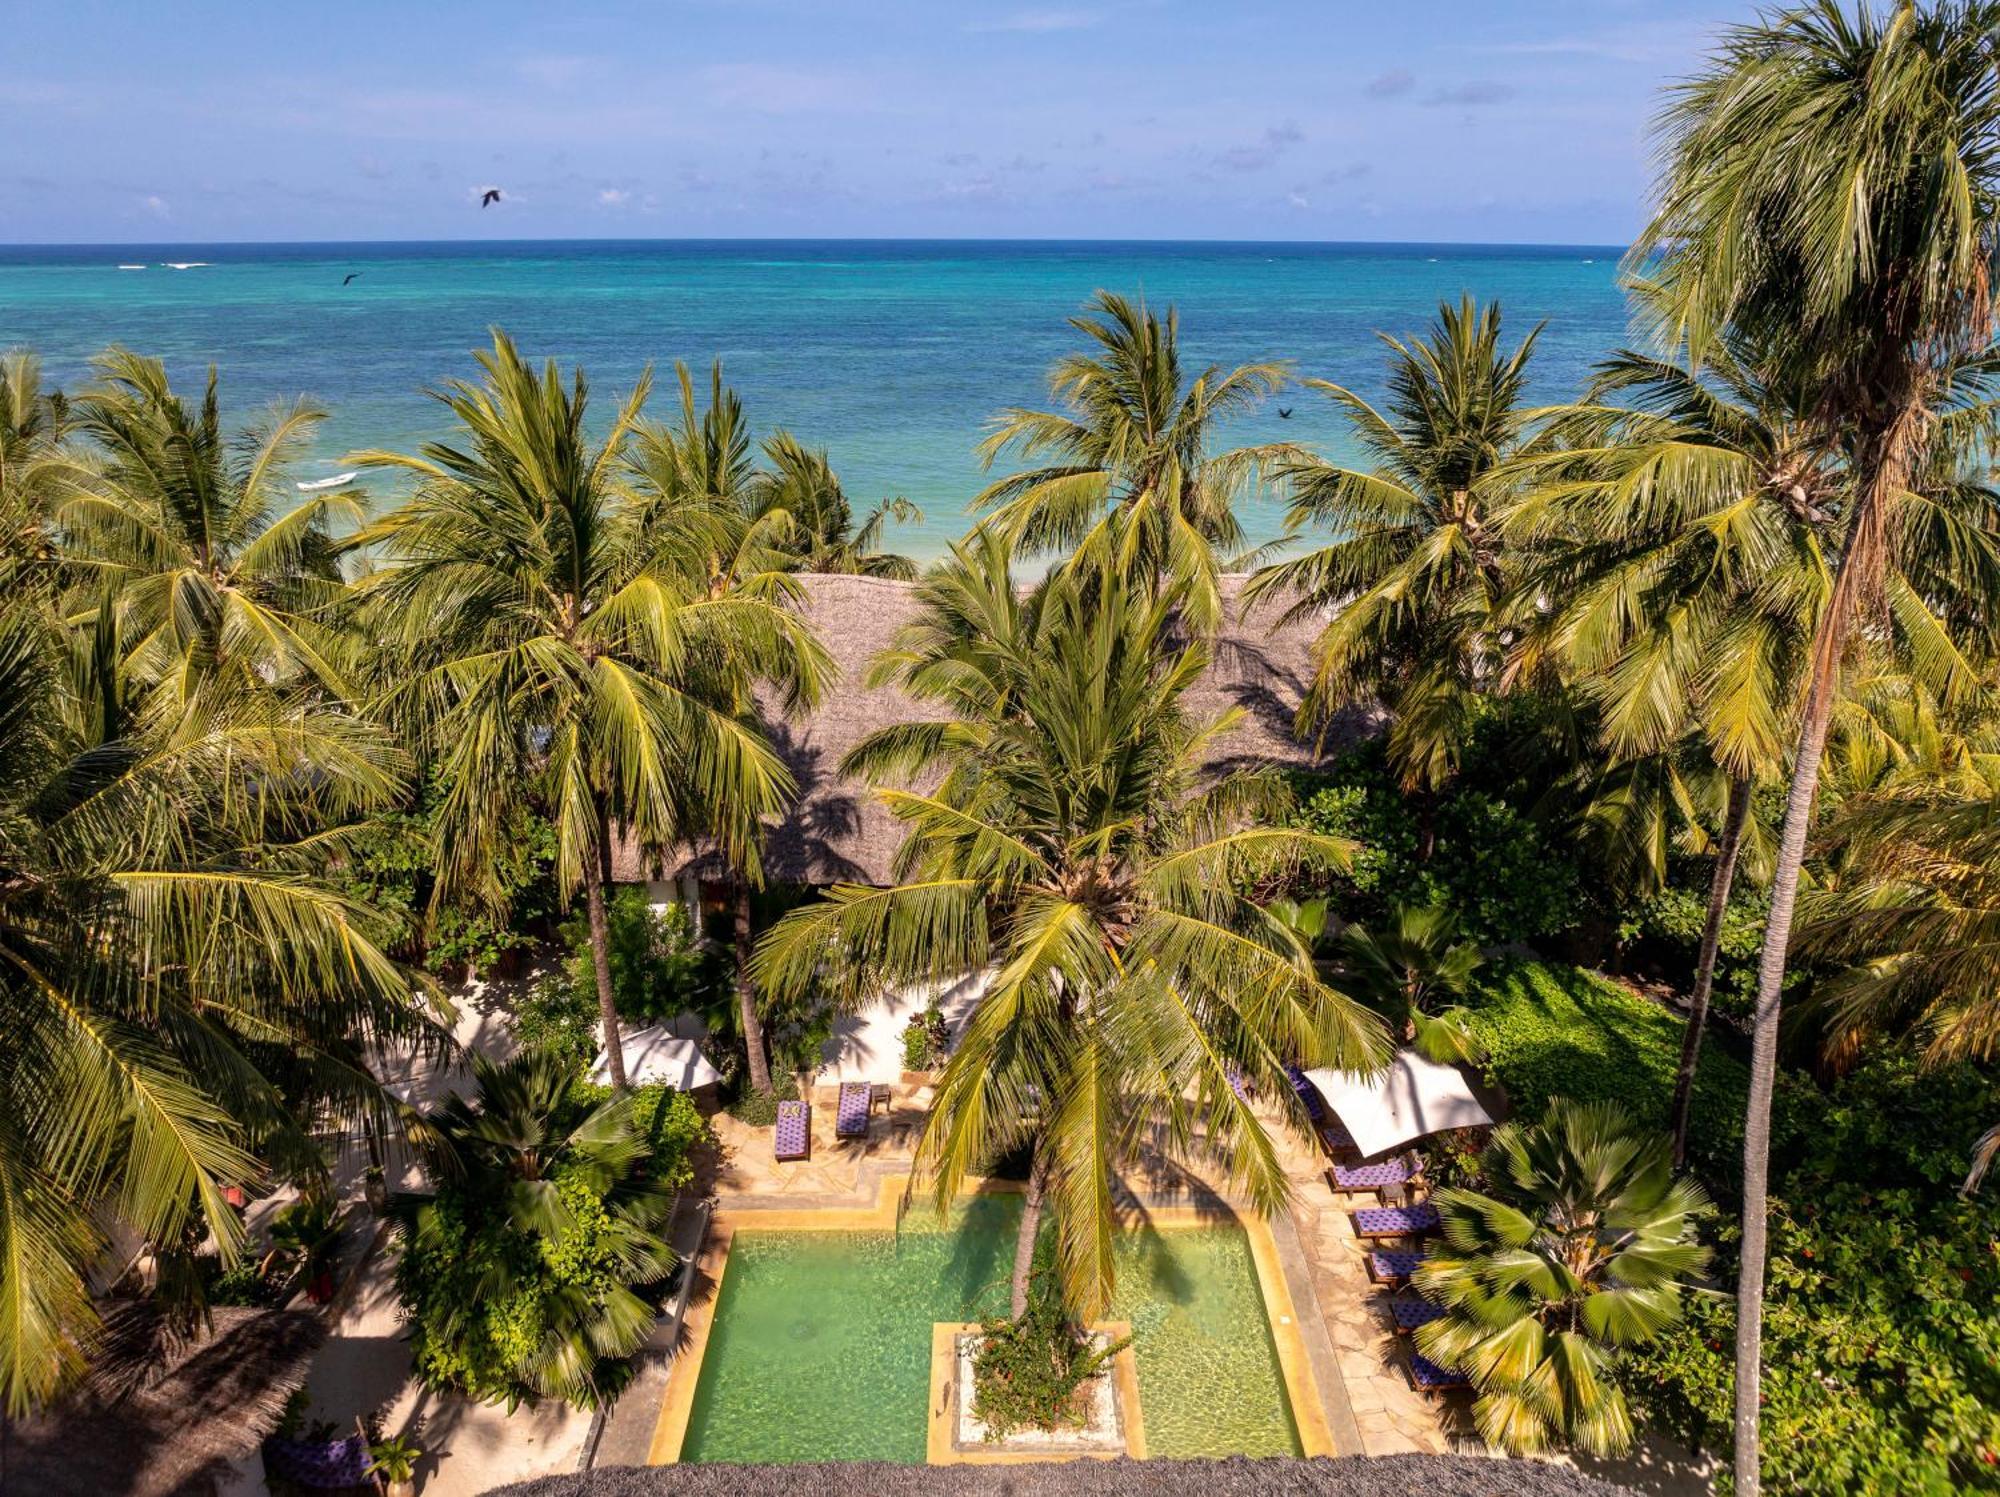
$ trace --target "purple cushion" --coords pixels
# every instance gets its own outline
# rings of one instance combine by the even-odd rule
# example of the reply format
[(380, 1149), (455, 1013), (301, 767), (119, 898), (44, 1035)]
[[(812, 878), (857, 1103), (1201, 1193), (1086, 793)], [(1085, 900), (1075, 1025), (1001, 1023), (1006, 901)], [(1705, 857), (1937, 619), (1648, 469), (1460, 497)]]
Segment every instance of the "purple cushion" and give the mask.
[(1338, 1164), (1332, 1165), (1332, 1172), (1336, 1186), (1342, 1190), (1355, 1191), (1381, 1189), (1405, 1184), (1421, 1174), (1421, 1163), (1413, 1168), (1407, 1159), (1400, 1158), (1373, 1164), (1349, 1166)]
[(779, 1102), (774, 1136), (774, 1153), (779, 1159), (803, 1157), (807, 1152), (810, 1110), (806, 1102), (795, 1100)]
[(1427, 1201), (1413, 1206), (1366, 1208), (1352, 1212), (1354, 1229), (1359, 1237), (1417, 1235), (1434, 1230), (1440, 1225), (1440, 1217), (1436, 1207)]
[(1370, 1272), (1378, 1281), (1396, 1281), (1408, 1279), (1425, 1259), (1421, 1251), (1389, 1250), (1378, 1250), (1369, 1255)]
[(1413, 1384), (1422, 1389), (1439, 1389), (1465, 1386), (1468, 1381), (1463, 1374), (1442, 1367), (1421, 1355), (1412, 1353), (1411, 1368)]
[(866, 1134), (871, 1108), (871, 1086), (860, 1083), (846, 1083), (839, 1087), (835, 1132), (842, 1137)]
[(1444, 1307), (1427, 1300), (1412, 1298), (1396, 1298), (1389, 1301), (1394, 1323), (1398, 1331), (1409, 1331), (1443, 1317), (1447, 1313)]
[(335, 1490), (367, 1484), (370, 1459), (367, 1445), (358, 1434), (332, 1441), (304, 1442), (273, 1436), (264, 1443), (263, 1456), (268, 1474), (304, 1487), (321, 1490)]

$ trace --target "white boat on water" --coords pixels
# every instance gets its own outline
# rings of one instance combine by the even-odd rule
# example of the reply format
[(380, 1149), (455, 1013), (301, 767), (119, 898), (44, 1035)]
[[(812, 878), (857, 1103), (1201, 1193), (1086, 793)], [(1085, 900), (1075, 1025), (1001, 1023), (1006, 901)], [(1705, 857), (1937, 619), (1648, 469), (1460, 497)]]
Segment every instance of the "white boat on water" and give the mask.
[(211, 262), (163, 262), (166, 268), (171, 268), (177, 270), (183, 270), (208, 266)]
[(320, 480), (305, 482), (299, 482), (295, 485), (299, 491), (312, 492), (339, 488), (351, 484), (358, 476), (357, 472), (351, 471)]
[(116, 267), (122, 271), (141, 271), (148, 267), (143, 264), (121, 264)]

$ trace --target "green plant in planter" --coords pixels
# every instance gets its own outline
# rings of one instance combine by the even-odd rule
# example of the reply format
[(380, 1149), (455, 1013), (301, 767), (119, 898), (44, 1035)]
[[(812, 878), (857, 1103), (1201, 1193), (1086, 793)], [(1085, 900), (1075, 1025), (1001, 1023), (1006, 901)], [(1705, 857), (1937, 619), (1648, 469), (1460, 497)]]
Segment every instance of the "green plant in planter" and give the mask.
[(930, 1071), (942, 1065), (948, 1055), (949, 1028), (942, 1010), (933, 1004), (911, 1018), (903, 1033), (903, 1069), (912, 1072)]
[(370, 1445), (371, 1462), (367, 1469), (368, 1473), (379, 1477), (388, 1484), (391, 1491), (414, 1491), (414, 1477), (416, 1466), (424, 1451), (401, 1434), (386, 1438)]
[(303, 1284), (317, 1303), (331, 1297), (331, 1272), (337, 1257), (342, 1233), (333, 1203), (323, 1198), (308, 1196), (282, 1209), (275, 1217), (270, 1233), (270, 1246), (259, 1265), (259, 1274), (267, 1280), (287, 1280)]
[(988, 1438), (999, 1438), (1023, 1428), (1047, 1431), (1081, 1428), (1087, 1421), (1089, 1411), (1081, 1396), (1083, 1388), (1132, 1343), (1129, 1336), (1100, 1347), (1085, 1329), (1065, 1311), (1055, 1275), (1044, 1270), (1034, 1277), (1026, 1311), (1015, 1320), (991, 1319), (981, 1322), (981, 1341), (973, 1361), (974, 1411), (987, 1428)]

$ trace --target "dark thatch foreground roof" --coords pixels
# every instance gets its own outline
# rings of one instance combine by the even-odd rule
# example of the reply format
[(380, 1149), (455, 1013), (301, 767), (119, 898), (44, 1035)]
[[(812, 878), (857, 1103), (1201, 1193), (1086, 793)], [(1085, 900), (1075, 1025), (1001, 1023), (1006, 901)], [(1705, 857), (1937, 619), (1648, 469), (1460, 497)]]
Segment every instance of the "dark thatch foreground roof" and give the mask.
[(291, 1392), (304, 1383), (313, 1354), (327, 1333), (323, 1319), (307, 1312), (216, 1307), (210, 1333), (190, 1340), (171, 1337), (148, 1305), (125, 1304), (107, 1318), (104, 1340), (82, 1389), (59, 1409), (11, 1427), (6, 1440), (4, 1491), (48, 1497), (207, 1497), (238, 1458), (251, 1454), (275, 1425)]
[(1406, 1455), (1378, 1458), (1074, 1462), (997, 1466), (924, 1467), (879, 1464), (701, 1465), (609, 1469), (551, 1477), (496, 1489), (488, 1497), (835, 1497), (1622, 1497), (1626, 1490), (1547, 1464), (1462, 1457)]
[[(870, 732), (927, 712), (897, 688), (866, 686), (867, 669), (918, 611), (918, 594), (912, 582), (813, 573), (799, 578), (805, 594), (801, 609), (839, 669), (819, 708), (803, 720), (789, 722), (767, 714), (767, 729), (799, 784), (799, 798), (784, 822), (772, 825), (765, 848), (765, 871), (775, 881), (808, 884), (843, 882), (888, 884), (903, 829), (866, 787), (837, 773), (840, 760)], [(1317, 759), (1314, 744), (1297, 739), (1294, 718), (1311, 677), (1310, 648), (1319, 626), (1311, 620), (1278, 627), (1275, 604), (1244, 617), (1239, 604), (1244, 577), (1222, 578), (1228, 623), (1213, 646), (1214, 663), (1188, 696), (1187, 705), (1197, 716), (1212, 717), (1239, 706), (1246, 714), (1243, 724), (1220, 744), (1217, 768), (1260, 762), (1309, 766)], [(705, 852), (656, 868), (629, 842), (614, 851), (614, 878), (637, 883), (658, 875), (722, 876), (722, 864)], [(1329, 746), (1353, 739), (1372, 725), (1372, 716), (1360, 714), (1328, 736)]]

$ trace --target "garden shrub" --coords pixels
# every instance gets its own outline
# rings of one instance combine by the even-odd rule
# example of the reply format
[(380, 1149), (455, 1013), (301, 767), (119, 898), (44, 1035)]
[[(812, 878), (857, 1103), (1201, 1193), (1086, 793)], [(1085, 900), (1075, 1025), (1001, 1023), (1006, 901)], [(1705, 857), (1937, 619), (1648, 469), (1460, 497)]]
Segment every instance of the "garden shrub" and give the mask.
[(1464, 936), (1485, 946), (1542, 940), (1569, 928), (1579, 912), (1579, 874), (1573, 859), (1551, 844), (1534, 820), (1488, 790), (1462, 787), (1445, 793), (1432, 808), (1433, 845), (1429, 859), (1420, 859), (1421, 825), (1416, 809), (1398, 788), (1377, 741), (1340, 755), (1329, 774), (1301, 779), (1296, 823), (1314, 832), (1353, 838), (1359, 845), (1351, 870), (1333, 881), (1344, 917), (1365, 924), (1382, 920), (1392, 908), (1444, 905), (1457, 913)]
[[(671, 1192), (682, 1192), (694, 1179), (693, 1151), (712, 1137), (712, 1130), (690, 1094), (662, 1085), (649, 1085), (632, 1089), (634, 1133), (648, 1145), (650, 1153), (649, 1169), (655, 1180)], [(612, 1088), (582, 1084), (577, 1087), (578, 1096), (593, 1104), (612, 1098)]]
[(942, 1066), (948, 1057), (949, 1029), (943, 1012), (937, 1005), (932, 1004), (910, 1019), (903, 1032), (903, 1070), (914, 1072), (929, 1071)]
[(778, 1102), (797, 1099), (798, 1090), (794, 1073), (774, 1069), (772, 1076), (772, 1090), (768, 1093), (759, 1093), (748, 1087), (726, 1108), (731, 1117), (748, 1126), (761, 1128), (775, 1126)]
[(1024, 1313), (1019, 1320), (987, 1319), (980, 1324), (982, 1339), (973, 1357), (974, 1411), (992, 1437), (1002, 1437), (1017, 1429), (1057, 1430), (1079, 1428), (1087, 1423), (1089, 1410), (1079, 1395), (1085, 1384), (1109, 1366), (1117, 1354), (1132, 1343), (1129, 1336), (1099, 1347), (1065, 1311), (1052, 1273), (1037, 1274)]
[[(2000, 1115), (2000, 1075), (1970, 1065), (1924, 1074), (1906, 1054), (1879, 1057), (1825, 1095), (1794, 1099), (1792, 1121), (1773, 1150), (1769, 1262), (1763, 1326), (1763, 1481), (1766, 1489), (1815, 1497), (1861, 1497), (1889, 1493), (1934, 1497), (2000, 1488), (2000, 1199), (1957, 1194), (1973, 1139)], [(1648, 1418), (1692, 1444), (1728, 1447), (1732, 1417), (1734, 1294), (1698, 1301), (1687, 1322), (1635, 1355), (1628, 1387)], [(1731, 1228), (1722, 1243), (1733, 1258), (1736, 1234)]]
[[(1618, 937), (1636, 962), (1654, 966), (1672, 975), (1678, 985), (1691, 988), (1707, 920), (1710, 868), (1676, 870), (1677, 879), (1621, 918)], [(1758, 962), (1763, 942), (1768, 895), (1738, 879), (1725, 908), (1711, 999), (1714, 1010), (1737, 1020), (1747, 1020), (1754, 1007)]]

